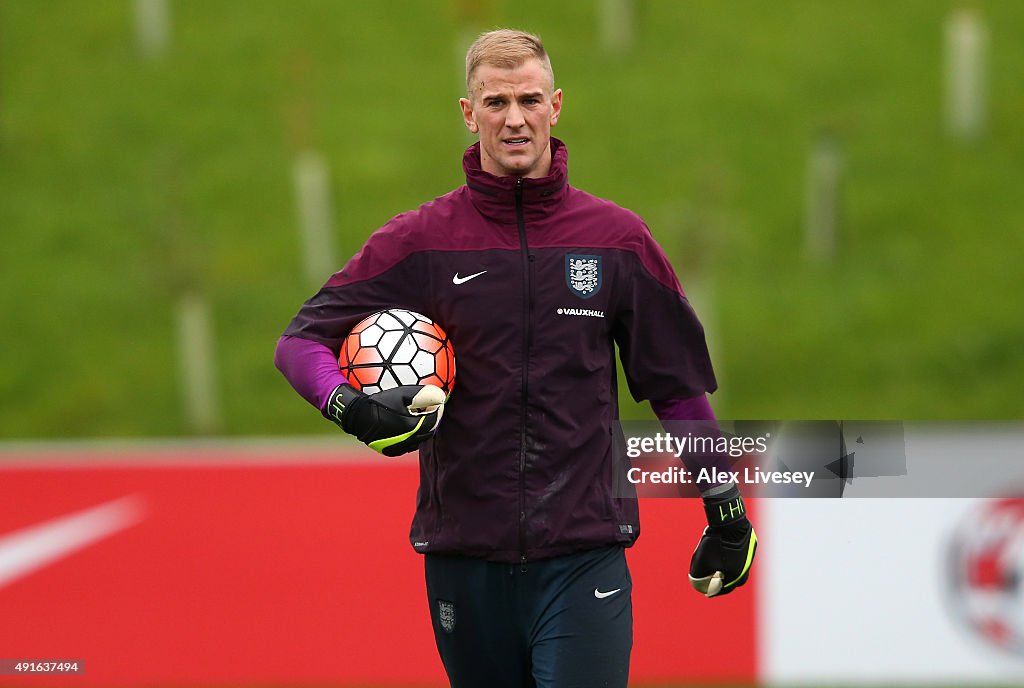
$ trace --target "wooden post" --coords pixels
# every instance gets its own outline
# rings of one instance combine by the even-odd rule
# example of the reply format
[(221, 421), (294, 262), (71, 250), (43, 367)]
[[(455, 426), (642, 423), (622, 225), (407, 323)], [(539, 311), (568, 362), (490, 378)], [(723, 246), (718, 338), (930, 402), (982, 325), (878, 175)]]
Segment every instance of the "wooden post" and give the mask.
[(635, 5), (634, 0), (601, 0), (599, 11), (600, 33), (601, 43), (605, 50), (615, 53), (625, 53), (631, 49), (634, 41)]
[(969, 140), (978, 138), (983, 132), (986, 123), (988, 30), (978, 11), (967, 9), (952, 11), (947, 20), (945, 30), (946, 122), (949, 132), (958, 139)]
[(294, 168), (294, 181), (306, 277), (310, 287), (319, 287), (338, 268), (333, 235), (333, 208), (331, 199), (329, 170), (323, 156), (308, 149), (297, 157)]
[(179, 300), (178, 317), (180, 368), (185, 417), (190, 431), (199, 434), (213, 434), (221, 429), (221, 416), (216, 385), (215, 356), (215, 347), (211, 313), (207, 299), (196, 291), (186, 291)]
[(819, 136), (813, 145), (809, 157), (806, 196), (805, 239), (805, 251), (810, 258), (818, 262), (830, 262), (836, 257), (840, 215), (840, 196), (843, 168), (842, 154), (838, 140), (831, 134), (826, 133)]
[(170, 10), (168, 0), (134, 0), (137, 39), (140, 51), (147, 59), (159, 59), (164, 56), (169, 42), (170, 26)]

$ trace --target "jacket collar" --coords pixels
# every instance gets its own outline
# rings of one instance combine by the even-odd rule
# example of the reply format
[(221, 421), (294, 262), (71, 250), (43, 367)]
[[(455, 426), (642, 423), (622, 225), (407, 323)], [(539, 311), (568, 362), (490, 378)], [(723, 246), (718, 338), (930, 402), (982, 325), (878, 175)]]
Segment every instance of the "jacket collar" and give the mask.
[[(463, 157), (463, 165), (473, 205), (483, 215), (498, 222), (516, 223), (515, 189), (518, 176), (496, 176), (484, 171), (481, 166), (479, 141), (467, 149)], [(552, 152), (552, 163), (548, 176), (541, 178), (524, 178), (522, 193), (524, 218), (526, 222), (536, 221), (550, 214), (568, 193), (567, 150), (563, 142), (552, 137), (550, 141)]]

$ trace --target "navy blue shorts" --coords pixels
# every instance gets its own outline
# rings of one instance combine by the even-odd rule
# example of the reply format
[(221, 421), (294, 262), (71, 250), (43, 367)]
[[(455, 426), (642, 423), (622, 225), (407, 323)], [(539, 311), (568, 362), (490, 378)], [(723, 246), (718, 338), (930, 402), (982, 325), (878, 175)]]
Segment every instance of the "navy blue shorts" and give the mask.
[(439, 652), (452, 688), (561, 688), (626, 687), (632, 641), (631, 580), (622, 546), (614, 546), (528, 563), (525, 572), (519, 564), (505, 564), (464, 557), (433, 554), (425, 555), (426, 582), (433, 628)]

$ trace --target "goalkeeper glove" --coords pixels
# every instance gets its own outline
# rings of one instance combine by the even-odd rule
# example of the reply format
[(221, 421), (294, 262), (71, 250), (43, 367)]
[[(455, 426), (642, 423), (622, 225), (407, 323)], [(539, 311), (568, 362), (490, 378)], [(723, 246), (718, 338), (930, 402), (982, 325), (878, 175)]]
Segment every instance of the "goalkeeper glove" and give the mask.
[(429, 438), (439, 424), (442, 415), (445, 396), (441, 389), (432, 385), (412, 385), (402, 386), (368, 395), (347, 384), (342, 384), (335, 388), (329, 397), (325, 414), (346, 432), (353, 435), (376, 451), (390, 457), (398, 456), (415, 450), (421, 442)]
[(738, 488), (734, 484), (729, 490), (719, 495), (704, 498), (704, 506), (709, 525), (705, 529), (691, 559), (689, 579), (692, 586), (707, 597), (725, 595), (740, 587), (747, 581), (757, 546), (757, 537), (746, 515), (745, 507)]

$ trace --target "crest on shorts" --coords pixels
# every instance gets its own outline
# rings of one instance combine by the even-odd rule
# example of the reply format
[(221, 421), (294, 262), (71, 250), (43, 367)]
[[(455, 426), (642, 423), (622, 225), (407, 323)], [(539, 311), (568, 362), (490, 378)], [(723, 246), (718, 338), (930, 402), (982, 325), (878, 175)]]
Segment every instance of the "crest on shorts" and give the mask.
[(455, 615), (454, 604), (449, 601), (438, 599), (438, 617), (441, 628), (445, 631), (451, 633), (455, 625)]
[(602, 284), (602, 256), (567, 254), (565, 262), (566, 282), (570, 290), (577, 296), (584, 299), (588, 299), (597, 294)]

